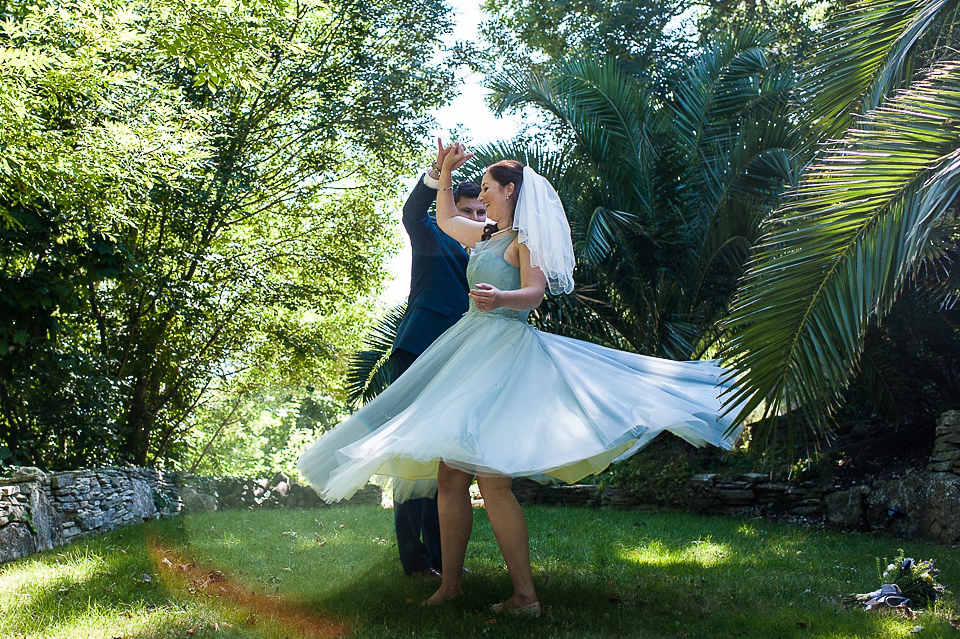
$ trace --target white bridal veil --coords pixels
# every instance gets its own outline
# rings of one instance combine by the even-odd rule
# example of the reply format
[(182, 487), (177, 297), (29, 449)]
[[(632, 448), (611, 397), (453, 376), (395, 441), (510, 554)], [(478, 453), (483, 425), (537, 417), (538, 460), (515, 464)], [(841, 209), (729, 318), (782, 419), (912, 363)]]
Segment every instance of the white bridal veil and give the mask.
[(519, 242), (526, 245), (531, 255), (531, 265), (540, 268), (546, 277), (549, 290), (552, 294), (569, 293), (573, 290), (573, 271), (575, 263), (570, 228), (559, 195), (549, 182), (526, 165), (523, 169), (523, 178), (514, 215), (513, 228), (519, 232)]

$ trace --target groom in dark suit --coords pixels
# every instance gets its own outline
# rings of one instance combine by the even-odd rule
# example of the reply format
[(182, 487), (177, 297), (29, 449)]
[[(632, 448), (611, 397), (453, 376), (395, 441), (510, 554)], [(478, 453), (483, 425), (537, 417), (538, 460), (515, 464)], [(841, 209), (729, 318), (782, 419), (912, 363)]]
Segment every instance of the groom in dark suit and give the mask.
[[(439, 150), (437, 162), (418, 182), (404, 205), (402, 220), (411, 243), (412, 255), (411, 289), (405, 314), (398, 328), (390, 358), (396, 376), (401, 375), (432, 342), (461, 318), (468, 308), (468, 286), (465, 273), (468, 255), (464, 247), (441, 230), (429, 210), (437, 195), (439, 172), (446, 150), (438, 139)], [(439, 580), (441, 565), (440, 540), (437, 501), (435, 497), (410, 500), (394, 504), (395, 528), (401, 562), (406, 575)], [(480, 186), (472, 182), (461, 182), (453, 192), (459, 214), (472, 220), (485, 221), (485, 208), (479, 200)]]

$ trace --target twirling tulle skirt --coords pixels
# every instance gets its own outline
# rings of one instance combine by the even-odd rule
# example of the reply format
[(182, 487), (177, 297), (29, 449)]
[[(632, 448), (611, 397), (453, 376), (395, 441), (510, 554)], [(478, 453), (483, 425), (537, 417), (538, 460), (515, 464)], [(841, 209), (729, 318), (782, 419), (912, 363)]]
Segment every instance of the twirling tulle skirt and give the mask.
[(665, 429), (698, 446), (713, 445), (730, 449), (739, 433), (729, 431), (732, 416), (722, 417), (719, 380), (725, 371), (713, 362), (679, 362), (633, 354), (543, 332), (517, 319), (471, 310), (419, 357), (401, 377), (371, 402), (320, 438), (299, 459), (299, 471), (327, 502), (348, 498), (373, 477), (398, 478), (394, 498), (400, 501), (428, 490), (437, 474), (438, 461), (470, 473), (553, 478), (572, 483), (640, 449)]

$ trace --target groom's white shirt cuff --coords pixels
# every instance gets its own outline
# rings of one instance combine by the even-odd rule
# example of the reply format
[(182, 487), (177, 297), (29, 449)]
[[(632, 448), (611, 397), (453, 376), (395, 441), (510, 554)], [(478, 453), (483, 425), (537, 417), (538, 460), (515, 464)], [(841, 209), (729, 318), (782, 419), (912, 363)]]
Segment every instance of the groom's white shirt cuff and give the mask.
[(422, 181), (425, 186), (432, 189), (437, 190), (439, 189), (439, 180), (431, 177), (429, 171), (424, 173)]

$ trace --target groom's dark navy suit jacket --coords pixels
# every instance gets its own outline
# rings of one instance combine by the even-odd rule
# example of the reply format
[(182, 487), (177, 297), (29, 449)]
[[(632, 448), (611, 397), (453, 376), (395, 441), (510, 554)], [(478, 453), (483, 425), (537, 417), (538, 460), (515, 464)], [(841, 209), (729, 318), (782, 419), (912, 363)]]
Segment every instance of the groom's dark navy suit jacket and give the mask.
[(429, 214), (429, 208), (436, 198), (437, 190), (424, 186), (423, 175), (404, 205), (402, 220), (411, 242), (412, 250), (411, 290), (405, 314), (398, 329), (394, 343), (394, 350), (402, 349), (418, 356), (438, 337), (461, 318), (468, 308), (468, 287), (465, 273), (468, 257), (463, 247), (440, 229), (434, 217)]

